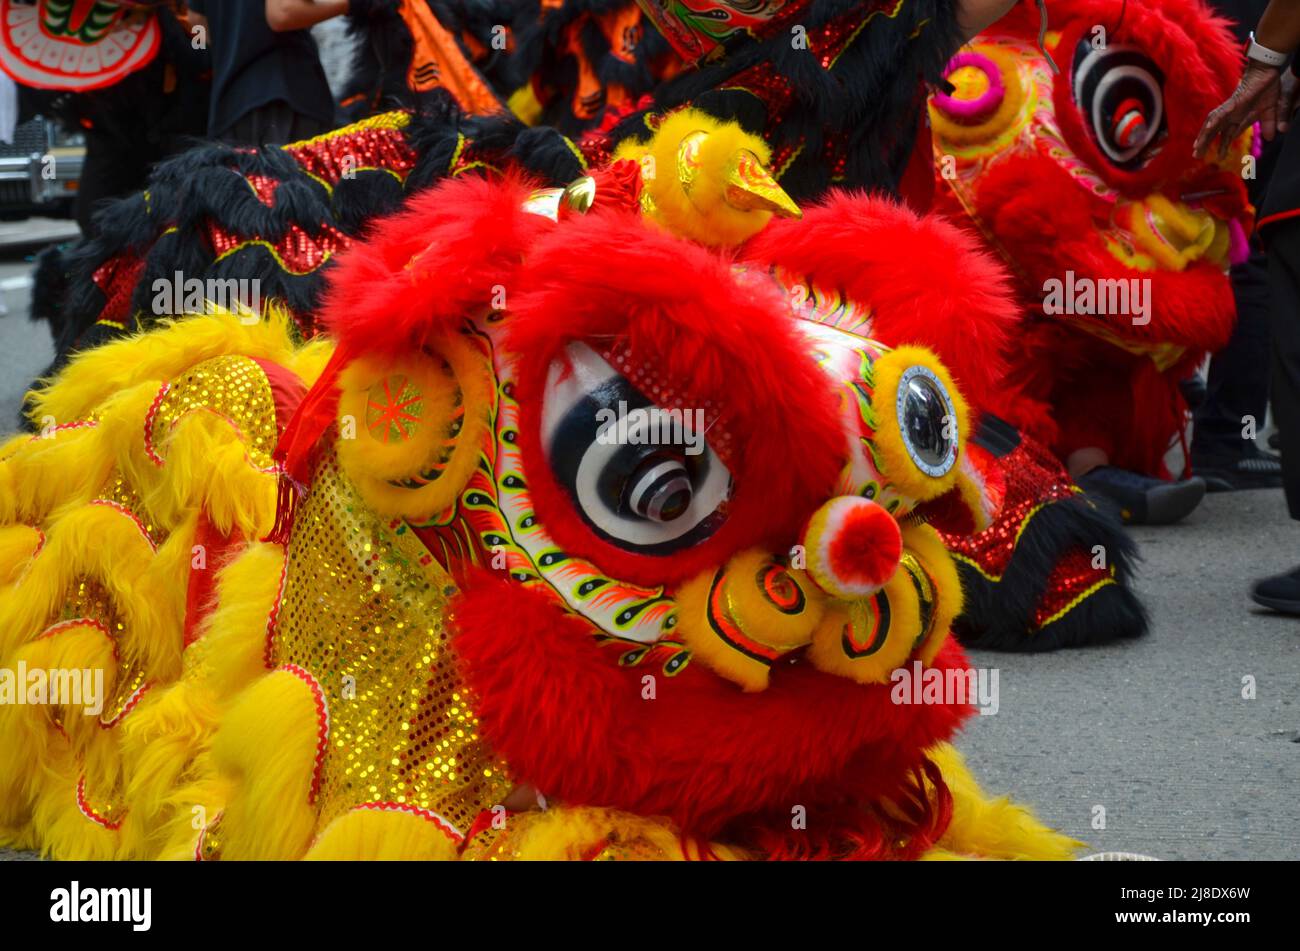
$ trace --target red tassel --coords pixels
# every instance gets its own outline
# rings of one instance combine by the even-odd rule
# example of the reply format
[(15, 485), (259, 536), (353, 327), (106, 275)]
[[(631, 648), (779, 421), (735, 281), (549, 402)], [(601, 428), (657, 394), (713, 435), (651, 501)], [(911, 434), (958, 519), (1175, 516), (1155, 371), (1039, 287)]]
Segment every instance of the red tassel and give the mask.
[(339, 375), (353, 357), (341, 344), (316, 382), (301, 401), (280, 437), (274, 453), (278, 474), (276, 515), (272, 529), (263, 540), (287, 546), (291, 535), (296, 509), (301, 496), (307, 492), (311, 476), (312, 452), (332, 423), (337, 410), (339, 395), (337, 383)]
[(339, 401), (338, 379), (342, 371), (356, 356), (342, 343), (334, 353), (318, 379), (302, 400), (278, 441), (274, 457), (291, 479), (303, 488), (310, 482), (311, 454), (321, 437), (333, 422)]
[(275, 519), (272, 529), (262, 540), (287, 547), (291, 536), (298, 500), (305, 487), (299, 486), (281, 465), (278, 469), (277, 490), (277, 499)]
[[(484, 809), (479, 812), (460, 844), (458, 850), (458, 854), (462, 854), (477, 836), (493, 827), (493, 821), (497, 814), (491, 809)], [(510, 816), (519, 814), (513, 811), (507, 810), (503, 813), (507, 821)]]

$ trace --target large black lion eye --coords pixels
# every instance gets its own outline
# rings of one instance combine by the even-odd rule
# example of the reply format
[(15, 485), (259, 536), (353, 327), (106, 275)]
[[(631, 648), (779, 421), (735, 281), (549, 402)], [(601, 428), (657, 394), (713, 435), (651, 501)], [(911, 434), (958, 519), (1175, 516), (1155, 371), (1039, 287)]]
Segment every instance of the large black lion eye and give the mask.
[(542, 412), (542, 440), (553, 475), (569, 495), (582, 519), (601, 538), (628, 550), (655, 555), (671, 554), (711, 536), (724, 523), (731, 486), (730, 474), (704, 438), (707, 422), (691, 410), (666, 411), (655, 405), (585, 344), (575, 343), (567, 346), (564, 358), (551, 367)]
[(1166, 131), (1166, 121), (1163, 99), (1163, 74), (1150, 58), (1135, 48), (1114, 44), (1098, 50), (1085, 38), (1076, 49), (1072, 74), (1073, 98), (1093, 139), (1111, 163), (1122, 170), (1133, 170), (1146, 164), (1157, 151)]
[(906, 369), (900, 379), (897, 401), (899, 427), (905, 448), (917, 467), (932, 477), (942, 477), (955, 465), (959, 446), (959, 439), (955, 424), (956, 411), (950, 396), (939, 378), (926, 367), (917, 365)]

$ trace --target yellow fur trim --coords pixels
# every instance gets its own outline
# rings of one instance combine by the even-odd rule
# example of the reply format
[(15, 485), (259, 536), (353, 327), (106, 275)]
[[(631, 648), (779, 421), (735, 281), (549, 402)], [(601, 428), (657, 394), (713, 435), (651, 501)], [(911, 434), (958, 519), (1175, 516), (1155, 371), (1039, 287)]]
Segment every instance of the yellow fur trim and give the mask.
[(133, 519), (110, 505), (87, 504), (71, 511), (49, 527), (47, 543), (18, 583), (0, 592), (0, 656), (6, 656), (17, 644), (37, 636), (60, 610), (82, 576), (99, 579), (122, 614), (123, 632), (120, 647), (124, 659), (141, 659), (156, 673), (179, 672), (179, 639), (168, 636), (179, 629), (185, 586), (177, 584), (174, 562), (156, 568), (154, 550)]
[(991, 798), (984, 793), (956, 749), (946, 742), (931, 749), (927, 755), (938, 765), (955, 803), (952, 820), (937, 849), (926, 855), (927, 859), (962, 857), (1002, 859), (1071, 860), (1084, 844), (1046, 827), (1026, 808), (1013, 803), (1005, 797)]
[(12, 525), (0, 529), (0, 587), (14, 582), (25, 568), (27, 563), (42, 543), (43, 536), (36, 528), (26, 525)]
[[(139, 840), (138, 829), (109, 828), (88, 818), (77, 805), (81, 773), (68, 758), (57, 762), (47, 777), (44, 788), (33, 810), (32, 827), (41, 842), (43, 855), (54, 858), (81, 861), (102, 861), (135, 857), (133, 847)], [(87, 784), (92, 802), (98, 801), (100, 791), (111, 790), (114, 777), (101, 773), (93, 779), (88, 779)]]
[(15, 521), (40, 522), (59, 504), (89, 501), (105, 482), (113, 466), (114, 458), (97, 426), (84, 425), (77, 428), (47, 429), (45, 436), (16, 436), (5, 448), (0, 466), (0, 523), (11, 523)]
[(146, 509), (168, 526), (174, 525), (186, 514), (202, 508), (213, 526), (224, 535), (236, 530), (246, 536), (259, 537), (269, 532), (274, 523), (277, 487), (276, 474), (265, 467), (258, 467), (250, 460), (247, 446), (231, 423), (223, 417), (207, 412), (191, 412), (180, 418), (167, 436), (162, 448), (163, 466), (150, 468), (142, 462), (133, 469), (138, 485), (142, 487)]
[(264, 658), (269, 617), (279, 595), (285, 562), (284, 548), (275, 544), (257, 541), (221, 569), (216, 585), (217, 603), (199, 629), (197, 639), (185, 653), (186, 679), (207, 683), (217, 699), (229, 699), (266, 672)]
[[(76, 749), (84, 755), (93, 741), (100, 739), (99, 717), (70, 704), (58, 704), (65, 725), (63, 734), (51, 729), (50, 706), (0, 702), (0, 825), (20, 825), (31, 819), (34, 807), (57, 777), (56, 763), (71, 762)], [(21, 663), (29, 670), (102, 670), (104, 695), (111, 693), (115, 668), (112, 642), (103, 631), (85, 624), (70, 624), (54, 635), (34, 641), (0, 657), (0, 667), (16, 676)], [(72, 789), (65, 780), (59, 793), (75, 806)], [(26, 691), (25, 683), (16, 686)]]
[(125, 797), (134, 812), (155, 817), (157, 848), (167, 851), (163, 842), (170, 837), (183, 858), (192, 858), (195, 837), (204, 817), (214, 817), (224, 804), (225, 794), (215, 798), (209, 790), (177, 794), (190, 781), (200, 790), (225, 787), (203, 756), (228, 700), (267, 672), (263, 662), (268, 617), (278, 595), (284, 559), (282, 547), (260, 541), (250, 545), (220, 569), (216, 582), (217, 607), (206, 617), (195, 642), (185, 651), (185, 674), (179, 682), (153, 691), (120, 726), (124, 757), (131, 765)]
[[(102, 702), (112, 696), (117, 670), (112, 635), (88, 621), (69, 621), (51, 629), (52, 633), (31, 642), (6, 657), (3, 666), (14, 672), (23, 663), (27, 670), (55, 670), (77, 675), (83, 671), (102, 672), (103, 694), (97, 699)], [(53, 695), (47, 699), (50, 705), (0, 706), (7, 716), (14, 718), (5, 730), (26, 728), (41, 731), (48, 739), (58, 735), (49, 730), (48, 718), (52, 709), (57, 710), (66, 737), (74, 754), (84, 756), (92, 742), (102, 735), (99, 726), (100, 718), (107, 711), (91, 709), (91, 698), (82, 693), (81, 704), (66, 702), (55, 704)]]
[(300, 378), (309, 389), (317, 380), (332, 356), (335, 348), (335, 342), (319, 336), (285, 357), (283, 364)]
[(340, 816), (328, 826), (304, 856), (308, 860), (444, 861), (456, 859), (458, 844), (431, 819), (407, 812), (360, 808)]
[[(487, 845), (475, 842), (466, 851), (466, 859), (504, 858), (527, 861), (607, 859), (678, 860), (703, 858), (703, 852), (698, 842), (691, 840), (686, 844), (689, 854), (683, 850), (680, 832), (666, 820), (642, 817), (611, 809), (586, 807), (577, 808), (559, 807), (543, 812), (531, 812), (509, 817), (505, 830)], [(713, 844), (713, 856), (725, 860), (743, 860), (747, 855), (734, 847)]]
[[(648, 142), (625, 141), (615, 152), (615, 159), (633, 159), (641, 165), (643, 186), (651, 219), (670, 232), (710, 246), (736, 246), (763, 229), (771, 219), (771, 211), (737, 209), (726, 203), (724, 176), (729, 162), (738, 151), (747, 150), (755, 154), (764, 166), (770, 161), (771, 151), (763, 140), (746, 132), (735, 123), (720, 121), (698, 110), (688, 108), (679, 110), (666, 117)], [(706, 132), (698, 150), (698, 167), (688, 195), (679, 173), (679, 150), (684, 139), (696, 132)]]
[(531, 83), (526, 83), (509, 96), (507, 103), (509, 109), (526, 125), (532, 126), (538, 124), (542, 116), (542, 105), (537, 98)]
[(317, 705), (310, 686), (289, 671), (277, 670), (263, 677), (240, 695), (223, 719), (212, 745), (213, 761), (220, 771), (240, 779), (224, 809), (222, 857), (234, 859), (297, 859), (307, 851), (318, 817), (311, 799), (320, 728)]
[[(139, 705), (117, 728), (124, 766), (123, 800), (133, 817), (147, 824), (150, 835), (149, 858), (156, 854), (173, 806), (170, 798), (193, 763), (195, 755), (205, 747), (221, 712), (208, 691), (185, 681), (165, 688), (155, 688), (147, 693)], [(192, 818), (186, 805), (184, 819)]]
[[(878, 424), (874, 441), (884, 467), (884, 477), (905, 495), (918, 502), (935, 498), (952, 488), (957, 478), (962, 447), (970, 432), (968, 407), (946, 369), (930, 351), (917, 346), (903, 346), (882, 355), (874, 364), (875, 386), (871, 401)], [(940, 477), (931, 476), (920, 469), (912, 459), (903, 442), (897, 408), (898, 388), (903, 371), (917, 364), (932, 371), (948, 393), (954, 407), (959, 443), (957, 460), (949, 471)]]
[(186, 369), (211, 358), (234, 353), (287, 365), (293, 352), (289, 317), (283, 307), (273, 303), (265, 309), (262, 320), (246, 323), (235, 313), (219, 312), (196, 319), (162, 322), (158, 327), (146, 333), (117, 340), (76, 354), (50, 387), (31, 393), (34, 408), (30, 417), (39, 425), (48, 416), (57, 424), (88, 418), (102, 403), (114, 395), (145, 380), (166, 380), (178, 376)]
[(205, 857), (213, 858), (222, 834), (220, 830), (223, 811), (232, 794), (236, 779), (220, 773), (214, 764), (210, 753), (205, 750), (196, 755), (190, 767), (182, 776), (182, 784), (175, 789), (167, 801), (169, 820), (158, 831), (157, 839), (160, 844), (156, 857), (163, 860), (195, 861), (201, 839), (208, 847)]

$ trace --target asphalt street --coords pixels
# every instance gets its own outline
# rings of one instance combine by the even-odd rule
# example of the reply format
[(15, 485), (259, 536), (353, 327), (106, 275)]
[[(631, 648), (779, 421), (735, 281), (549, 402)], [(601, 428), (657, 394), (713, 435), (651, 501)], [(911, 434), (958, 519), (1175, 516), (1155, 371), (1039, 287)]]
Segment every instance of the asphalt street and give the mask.
[[(1253, 609), (1246, 595), (1251, 579), (1300, 563), (1300, 527), (1287, 520), (1280, 490), (1213, 495), (1180, 526), (1135, 529), (1144, 557), (1138, 584), (1155, 620), (1150, 635), (1139, 642), (1041, 656), (975, 652), (973, 663), (999, 670), (999, 709), (995, 715), (973, 717), (959, 742), (986, 788), (1031, 805), (1045, 821), (1087, 843), (1090, 851), (1129, 850), (1164, 859), (1300, 859), (1300, 622)], [(12, 429), (23, 390), (53, 355), (47, 331), (27, 320), (30, 262), (11, 250), (0, 257), (0, 287), (9, 312), (0, 318), (0, 433)], [(31, 857), (0, 851), (0, 860)]]

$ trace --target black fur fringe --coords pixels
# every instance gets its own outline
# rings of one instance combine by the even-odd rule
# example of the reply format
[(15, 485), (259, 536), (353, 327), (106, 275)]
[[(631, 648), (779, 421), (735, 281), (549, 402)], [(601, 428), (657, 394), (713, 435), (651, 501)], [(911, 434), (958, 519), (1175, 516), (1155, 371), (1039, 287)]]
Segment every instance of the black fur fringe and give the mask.
[[(655, 92), (655, 109), (668, 109), (691, 103), (724, 119), (735, 118), (752, 127), (760, 114), (767, 142), (777, 152), (782, 146), (802, 144), (804, 148), (781, 177), (781, 186), (796, 200), (815, 199), (833, 185), (896, 192), (924, 107), (924, 83), (939, 83), (946, 63), (962, 44), (954, 0), (907, 0), (896, 17), (876, 16), (864, 27), (830, 70), (824, 69), (809, 49), (795, 49), (787, 32), (762, 42), (741, 44), (716, 63), (706, 63), (666, 84)], [(740, 73), (768, 62), (796, 89), (794, 104), (784, 117), (768, 116), (761, 101), (741, 105), (742, 93), (718, 97), (715, 92), (730, 85)], [(862, 14), (860, 0), (813, 0), (798, 21), (810, 35), (829, 22)], [(842, 178), (835, 179), (823, 156), (828, 133), (846, 137), (847, 162)], [(641, 115), (631, 115), (615, 128), (614, 139), (641, 135), (644, 127)]]
[[(564, 185), (583, 174), (582, 164), (559, 132), (543, 127), (528, 129), (511, 116), (462, 117), (444, 95), (427, 100), (425, 111), (416, 114), (403, 132), (417, 159), (403, 186), (383, 171), (367, 170), (338, 182), (331, 193), (304, 172), (290, 154), (275, 146), (247, 153), (219, 144), (204, 145), (157, 165), (146, 190), (107, 204), (97, 215), (98, 236), (41, 256), (33, 291), (32, 317), (49, 322), (58, 356), (51, 370), (57, 370), (71, 353), (125, 332), (146, 329), (173, 313), (167, 301), (155, 308), (154, 282), (180, 273), (187, 279), (257, 278), (263, 300), (279, 298), (295, 313), (304, 336), (312, 333), (311, 319), (320, 304), (330, 263), (302, 276), (285, 271), (266, 248), (253, 244), (218, 262), (206, 227), (213, 222), (232, 233), (278, 243), (295, 225), (317, 238), (329, 227), (352, 239), (362, 235), (375, 219), (398, 210), (408, 196), (439, 182), (447, 173), (461, 135), (474, 144), (475, 152), (494, 164), (514, 162), (546, 184)], [(93, 276), (101, 265), (123, 254), (144, 259), (144, 266), (133, 292), (125, 331), (98, 322), (107, 300)], [(271, 208), (259, 201), (244, 179), (254, 174), (279, 182)]]
[(63, 249), (60, 245), (51, 245), (36, 256), (30, 312), (30, 320), (48, 322), (51, 334), (56, 340), (61, 336), (66, 319), (63, 303), (68, 294), (68, 278)]
[[(462, 51), (492, 88), (504, 98), (541, 76), (545, 81), (545, 103), (538, 121), (572, 137), (589, 127), (591, 121), (574, 115), (571, 106), (577, 73), (576, 64), (562, 41), (565, 31), (585, 17), (607, 13), (629, 5), (633, 0), (567, 0), (558, 7), (544, 8), (541, 0), (424, 0), (442, 25), (461, 42)], [(407, 87), (406, 80), (414, 45), (408, 28), (398, 13), (396, 0), (359, 0), (350, 12), (350, 32), (357, 40), (351, 81), (343, 101), (357, 98), (365, 111), (394, 107), (419, 108), (422, 98)], [(610, 45), (595, 21), (588, 18), (577, 34), (583, 50), (603, 85), (619, 84), (635, 99), (652, 91), (656, 79), (650, 65), (669, 51), (667, 42), (647, 21), (630, 63), (612, 53)], [(512, 41), (509, 50), (497, 48), (500, 28), (507, 27)], [(462, 38), (471, 36), (483, 52), (474, 57)]]
[[(1137, 546), (1115, 517), (1078, 495), (1050, 504), (1038, 513), (1024, 530), (1000, 582), (993, 582), (959, 558), (958, 565), (965, 597), (965, 609), (953, 628), (959, 640), (968, 647), (1020, 652), (1038, 652), (1097, 644), (1142, 636), (1149, 628), (1149, 615), (1131, 586), (1134, 563), (1138, 560)], [(1066, 551), (1077, 548), (1091, 553), (1096, 545), (1101, 545), (1118, 583), (1102, 587), (1057, 620), (1034, 632), (1033, 616), (1051, 572)]]

